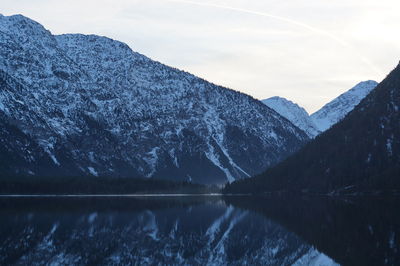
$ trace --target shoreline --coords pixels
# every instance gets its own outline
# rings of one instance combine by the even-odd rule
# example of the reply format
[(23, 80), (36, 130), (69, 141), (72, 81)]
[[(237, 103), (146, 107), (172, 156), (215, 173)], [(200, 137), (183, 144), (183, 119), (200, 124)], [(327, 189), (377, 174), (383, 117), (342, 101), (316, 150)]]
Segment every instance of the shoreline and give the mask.
[(166, 193), (168, 194), (0, 194), (0, 198), (49, 198), (60, 197), (71, 198), (86, 197), (84, 198), (93, 197), (187, 197), (204, 196), (202, 197), (209, 196), (215, 197), (219, 196), (223, 196), (223, 194), (216, 193), (204, 194), (170, 194)]

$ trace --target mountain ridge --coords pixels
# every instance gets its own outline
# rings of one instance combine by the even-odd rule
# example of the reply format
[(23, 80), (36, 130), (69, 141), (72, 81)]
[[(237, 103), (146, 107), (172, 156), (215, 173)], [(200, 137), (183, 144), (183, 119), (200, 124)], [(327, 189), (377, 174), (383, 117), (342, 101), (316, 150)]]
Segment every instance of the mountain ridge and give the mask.
[(310, 138), (313, 138), (320, 133), (320, 131), (311, 119), (308, 113), (304, 108), (293, 102), (282, 97), (275, 96), (261, 101), (269, 107), (273, 109), (286, 118), (302, 130), (307, 133)]
[(104, 37), (93, 35), (71, 34), (54, 36), (40, 24), (22, 16), (2, 17), (0, 19), (0, 56), (5, 59), (0, 63), (0, 68), (5, 74), (3, 79), (14, 80), (19, 84), (8, 90), (0, 90), (0, 106), (5, 118), (34, 140), (50, 158), (59, 174), (89, 175), (126, 177), (127, 176), (157, 178), (210, 184), (230, 182), (253, 175), (275, 164), (301, 147), (308, 139), (305, 133), (274, 111), (248, 95), (215, 85), (186, 72), (159, 63), (131, 50), (126, 44)]
[(376, 81), (370, 80), (360, 82), (353, 87), (349, 90), (343, 93), (331, 101), (326, 104), (320, 109), (312, 114), (310, 116), (315, 125), (319, 128), (320, 131), (325, 131), (345, 117), (354, 107), (358, 105), (362, 99), (366, 97), (378, 84)]
[(343, 93), (323, 106), (323, 107), (310, 115), (304, 108), (293, 102), (284, 98), (277, 96), (262, 100), (262, 102), (279, 113), (305, 132), (310, 138), (314, 138), (320, 133), (325, 131), (344, 118), (346, 114), (350, 112), (356, 105), (374, 89), (378, 83), (372, 80), (368, 80), (359, 83), (347, 91)]

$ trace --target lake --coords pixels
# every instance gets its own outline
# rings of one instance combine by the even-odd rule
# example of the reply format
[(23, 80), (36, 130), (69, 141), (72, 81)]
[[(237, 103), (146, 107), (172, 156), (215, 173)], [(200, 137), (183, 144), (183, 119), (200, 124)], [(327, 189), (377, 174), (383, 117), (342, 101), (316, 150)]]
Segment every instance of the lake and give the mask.
[(400, 259), (400, 202), (399, 198), (355, 197), (340, 198), (292, 196), (258, 197), (187, 196), (180, 197), (0, 197), (0, 265), (207, 265), (390, 265), (399, 265)]

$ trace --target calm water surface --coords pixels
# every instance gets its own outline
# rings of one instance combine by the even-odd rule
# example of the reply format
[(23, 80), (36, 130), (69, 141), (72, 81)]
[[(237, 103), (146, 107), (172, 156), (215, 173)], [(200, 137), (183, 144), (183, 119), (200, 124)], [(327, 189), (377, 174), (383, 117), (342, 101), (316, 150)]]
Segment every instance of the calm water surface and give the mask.
[(0, 265), (172, 265), (176, 264), (199, 265), (400, 265), (400, 200), (391, 198), (343, 198), (305, 197), (299, 198), (277, 197), (165, 197), (137, 198), (133, 197), (59, 198), (0, 198)]

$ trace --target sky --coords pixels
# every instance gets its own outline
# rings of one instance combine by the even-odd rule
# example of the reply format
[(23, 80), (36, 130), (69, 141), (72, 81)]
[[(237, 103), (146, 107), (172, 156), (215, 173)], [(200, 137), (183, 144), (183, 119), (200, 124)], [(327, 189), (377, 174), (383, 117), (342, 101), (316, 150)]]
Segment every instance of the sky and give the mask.
[(299, 104), (311, 113), (317, 110), (332, 99), (364, 80), (372, 80), (381, 81), (400, 61), (400, 35), (398, 31), (400, 27), (400, 0), (251, 0), (97, 0), (71, 0), (67, 1), (51, 0), (1, 0), (0, 13), (4, 15), (22, 14), (41, 23), (54, 34), (71, 33), (97, 34), (109, 37), (126, 43), (134, 50), (163, 63), (192, 73), (214, 83), (249, 94), (258, 99), (263, 99), (274, 96), (281, 96)]

